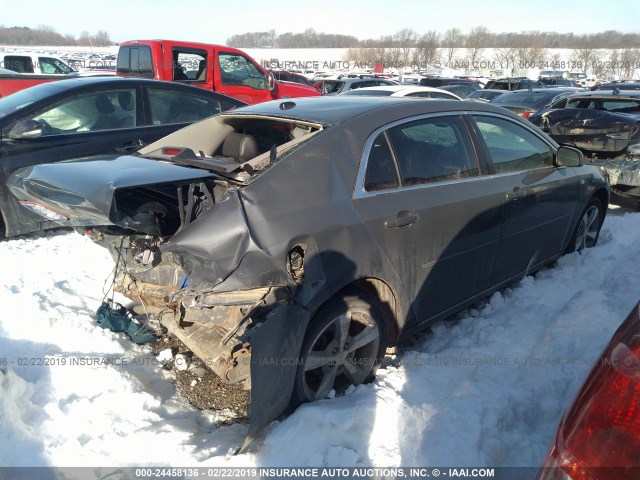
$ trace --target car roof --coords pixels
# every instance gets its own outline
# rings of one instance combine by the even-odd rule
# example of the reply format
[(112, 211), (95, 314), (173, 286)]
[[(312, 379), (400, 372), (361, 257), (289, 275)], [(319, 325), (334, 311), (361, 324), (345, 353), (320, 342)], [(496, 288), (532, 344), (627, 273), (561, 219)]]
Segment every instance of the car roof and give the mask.
[(342, 123), (362, 115), (378, 115), (384, 109), (385, 120), (391, 121), (395, 118), (400, 119), (415, 115), (444, 112), (484, 111), (509, 115), (519, 120), (518, 116), (500, 107), (478, 102), (460, 100), (434, 99), (427, 101), (408, 101), (403, 97), (377, 96), (353, 96), (339, 95), (337, 96), (303, 97), (283, 100), (277, 100), (255, 104), (240, 108), (228, 113), (222, 113), (221, 116), (255, 115), (287, 118), (327, 125)]
[(106, 76), (84, 77), (74, 76), (72, 77), (59, 80), (40, 85), (49, 87), (50, 89), (59, 91), (95, 85), (101, 85), (105, 86), (111, 84), (124, 85), (156, 85), (160, 84), (169, 85), (176, 85), (176, 82), (167, 82), (153, 79), (141, 78), (131, 78), (111, 76)]
[(640, 90), (617, 89), (617, 91), (615, 87), (611, 89), (608, 88), (603, 90), (604, 89), (593, 90), (595, 91), (582, 92), (577, 95), (587, 97), (633, 97), (635, 98), (640, 97)]
[(394, 96), (399, 96), (401, 95), (394, 95), (398, 93), (408, 94), (416, 92), (432, 92), (436, 93), (440, 92), (448, 95), (452, 95), (452, 98), (456, 96), (450, 92), (434, 87), (410, 85), (404, 85), (388, 85), (368, 87), (359, 88), (359, 89), (341, 93), (341, 95), (350, 96), (356, 94), (352, 92), (373, 91), (388, 91)]
[(584, 91), (580, 88), (566, 87), (552, 87), (550, 88), (537, 88), (523, 89), (510, 91), (506, 91), (504, 95), (524, 95), (532, 93), (540, 93), (557, 94), (570, 92), (574, 92), (578, 93)]

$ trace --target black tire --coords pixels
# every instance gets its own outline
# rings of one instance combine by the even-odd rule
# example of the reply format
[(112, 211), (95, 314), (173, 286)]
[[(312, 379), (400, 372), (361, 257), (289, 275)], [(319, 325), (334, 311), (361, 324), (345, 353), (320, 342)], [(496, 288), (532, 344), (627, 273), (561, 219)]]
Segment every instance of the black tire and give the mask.
[[(388, 323), (378, 301), (362, 292), (354, 290), (333, 298), (320, 308), (313, 317), (305, 335), (300, 355), (301, 361), (298, 367), (292, 396), (291, 405), (295, 407), (303, 403), (326, 398), (332, 389), (338, 394), (343, 393), (348, 386), (367, 383), (373, 380), (376, 371), (383, 359), (388, 342)], [(354, 340), (359, 344), (354, 347)]]
[(600, 230), (602, 226), (604, 218), (604, 211), (602, 203), (598, 198), (593, 197), (589, 202), (581, 214), (577, 225), (574, 231), (567, 249), (567, 253), (578, 251), (579, 252), (586, 248), (591, 248), (595, 246), (599, 237)]

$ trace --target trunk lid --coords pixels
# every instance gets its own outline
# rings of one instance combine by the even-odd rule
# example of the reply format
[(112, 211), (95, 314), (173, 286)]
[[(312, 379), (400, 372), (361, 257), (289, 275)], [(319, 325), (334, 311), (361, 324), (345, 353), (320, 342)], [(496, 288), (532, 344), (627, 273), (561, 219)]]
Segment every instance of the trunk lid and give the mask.
[(34, 205), (46, 208), (66, 218), (57, 222), (67, 226), (93, 226), (114, 225), (157, 236), (173, 235), (179, 228), (184, 215), (182, 207), (189, 202), (184, 192), (189, 189), (207, 189), (206, 184), (212, 182), (216, 175), (203, 170), (137, 156), (103, 156), (58, 163), (35, 165), (18, 170), (9, 179), (7, 183), (10, 190), (24, 206)]

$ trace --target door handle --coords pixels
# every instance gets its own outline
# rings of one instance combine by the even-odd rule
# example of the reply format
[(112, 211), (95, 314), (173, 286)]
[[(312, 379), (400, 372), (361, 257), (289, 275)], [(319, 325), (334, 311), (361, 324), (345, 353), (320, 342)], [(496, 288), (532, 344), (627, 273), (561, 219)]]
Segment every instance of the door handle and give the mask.
[(526, 195), (526, 190), (523, 189), (519, 187), (515, 187), (512, 192), (507, 193), (505, 197), (509, 201), (518, 201), (525, 197)]
[(386, 220), (384, 223), (385, 228), (396, 228), (405, 226), (410, 225), (416, 222), (420, 218), (416, 213), (404, 210), (398, 213), (396, 217)]
[(147, 145), (146, 144), (146, 143), (140, 139), (137, 139), (137, 140), (123, 144), (115, 150), (119, 153), (125, 153), (135, 151)]

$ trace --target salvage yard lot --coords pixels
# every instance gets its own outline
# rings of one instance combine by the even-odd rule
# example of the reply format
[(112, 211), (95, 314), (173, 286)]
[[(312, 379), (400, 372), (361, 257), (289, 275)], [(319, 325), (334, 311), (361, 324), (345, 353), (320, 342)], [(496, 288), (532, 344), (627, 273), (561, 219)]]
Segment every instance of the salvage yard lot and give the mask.
[(97, 328), (93, 315), (101, 300), (101, 290), (114, 263), (106, 250), (75, 233), (60, 232), (36, 238), (0, 242), (0, 301), (3, 308), (0, 314), (0, 466), (158, 465), (291, 466), (468, 466), (472, 467), (539, 466), (548, 447), (560, 418), (605, 344), (639, 297), (640, 215), (612, 208), (607, 216), (597, 248), (563, 256), (554, 268), (546, 269), (460, 314), (456, 320), (435, 324), (433, 335), (421, 337), (389, 359), (373, 384), (352, 388), (346, 396), (304, 405), (290, 416), (275, 423), (243, 455), (231, 455), (242, 443), (247, 425), (229, 421), (229, 412), (198, 411), (177, 393), (172, 376), (146, 348), (133, 345), (126, 336)]

